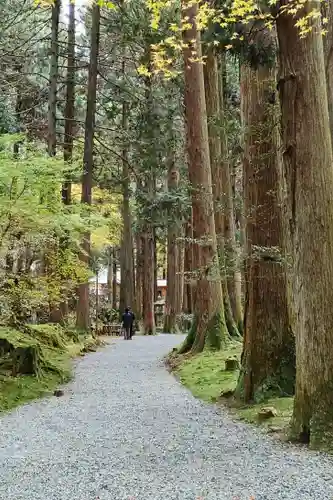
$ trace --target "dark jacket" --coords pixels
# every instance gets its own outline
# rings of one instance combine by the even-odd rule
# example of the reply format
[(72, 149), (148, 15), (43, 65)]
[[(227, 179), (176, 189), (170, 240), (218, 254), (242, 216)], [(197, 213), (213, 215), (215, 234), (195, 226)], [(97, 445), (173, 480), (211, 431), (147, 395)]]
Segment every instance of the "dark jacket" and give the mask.
[(123, 327), (126, 328), (127, 328), (131, 327), (133, 322), (133, 318), (132, 313), (128, 312), (124, 312), (126, 313), (123, 313), (122, 318)]

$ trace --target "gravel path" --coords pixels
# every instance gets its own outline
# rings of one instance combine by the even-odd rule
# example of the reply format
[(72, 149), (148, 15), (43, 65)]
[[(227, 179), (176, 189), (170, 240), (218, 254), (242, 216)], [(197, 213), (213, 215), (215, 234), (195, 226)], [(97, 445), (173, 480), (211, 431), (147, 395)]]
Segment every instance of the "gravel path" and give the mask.
[(241, 423), (232, 421), (224, 411), (197, 401), (166, 371), (159, 359), (181, 341), (179, 336), (162, 335), (154, 338), (136, 337), (130, 342), (117, 340), (110, 346), (78, 362), (75, 381), (66, 388), (64, 397), (49, 399), (27, 405), (0, 419), (0, 500), (199, 500), (248, 500), (252, 494), (256, 500), (316, 500), (333, 499), (333, 459), (300, 449), (278, 444), (258, 431)]

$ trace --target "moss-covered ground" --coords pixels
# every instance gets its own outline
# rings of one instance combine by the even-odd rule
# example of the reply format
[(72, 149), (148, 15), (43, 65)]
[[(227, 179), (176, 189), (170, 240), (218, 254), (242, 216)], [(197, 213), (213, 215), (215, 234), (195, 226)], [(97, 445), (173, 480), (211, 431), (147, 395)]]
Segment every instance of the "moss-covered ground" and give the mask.
[[(231, 371), (225, 371), (225, 360), (231, 357), (240, 359), (242, 348), (242, 343), (237, 341), (229, 343), (228, 347), (223, 351), (205, 351), (195, 356), (181, 355), (177, 355), (176, 351), (170, 354), (168, 362), (175, 374), (186, 387), (191, 390), (194, 396), (208, 402), (227, 404), (236, 415), (241, 419), (250, 423), (259, 425), (269, 431), (279, 431), (283, 434), (287, 429), (292, 414), (293, 398), (286, 397), (282, 398), (272, 398), (262, 403), (250, 405), (240, 405), (233, 400), (232, 397), (224, 397), (232, 394), (236, 387), (239, 373), (239, 370)], [(271, 406), (275, 408), (277, 412), (277, 416), (261, 421), (258, 417), (258, 413), (263, 406), (267, 407)]]
[[(77, 356), (94, 349), (97, 341), (89, 334), (79, 333), (74, 330), (66, 330), (57, 325), (29, 325), (28, 331), (22, 332), (6, 327), (0, 327), (0, 412), (10, 410), (21, 404), (53, 393), (58, 386), (70, 380), (72, 375), (71, 359)], [(20, 373), (21, 364), (17, 364), (17, 352), (20, 352), (20, 360), (27, 354), (33, 353), (33, 364), (25, 363), (26, 373)], [(18, 370), (13, 371), (14, 359)]]

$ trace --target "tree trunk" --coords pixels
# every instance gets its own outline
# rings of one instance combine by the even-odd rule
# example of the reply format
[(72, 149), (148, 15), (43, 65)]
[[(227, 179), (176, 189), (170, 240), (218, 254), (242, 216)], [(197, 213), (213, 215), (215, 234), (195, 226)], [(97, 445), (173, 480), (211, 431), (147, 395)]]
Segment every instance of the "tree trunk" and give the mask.
[[(52, 12), (50, 56), (49, 77), (48, 113), (48, 154), (52, 157), (56, 155), (57, 140), (56, 129), (57, 92), (57, 88), (59, 73), (58, 67), (59, 51), (59, 42), (58, 38), (59, 34), (59, 22), (61, 6), (61, 0), (55, 0), (52, 6)], [(62, 322), (62, 313), (60, 307), (55, 304), (50, 304), (49, 319), (50, 323), (58, 323)]]
[(279, 172), (281, 159), (279, 153), (278, 109), (275, 103), (276, 75), (276, 67), (260, 67), (254, 71), (248, 66), (242, 65), (241, 98), (245, 100), (244, 111), (245, 142), (244, 167), (247, 171), (244, 196), (246, 201), (246, 233), (247, 245), (246, 266), (246, 290), (245, 327), (242, 366), (238, 390), (239, 396), (247, 403), (252, 400), (259, 401), (270, 395), (290, 395), (294, 394), (295, 374), (295, 347), (288, 314), (287, 299), (286, 269), (283, 254), (282, 213), (279, 201)]
[(201, 59), (201, 48), (200, 33), (196, 25), (196, 18), (198, 11), (198, 4), (194, 3), (189, 6), (186, 1), (184, 14), (188, 19), (189, 29), (183, 33), (184, 40), (185, 94), (184, 93), (189, 177), (191, 185), (192, 195), (194, 250), (194, 267), (196, 271), (196, 290), (194, 304), (194, 319), (191, 329), (185, 342), (181, 349), (182, 352), (191, 349), (192, 353), (200, 352), (206, 347), (220, 349), (225, 342), (228, 336), (227, 328), (225, 322), (215, 229), (209, 149), (203, 72), (202, 63), (193, 59), (193, 49)]
[[(129, 306), (130, 307), (135, 308), (134, 303), (134, 286), (133, 263), (133, 245), (132, 220), (130, 206), (130, 177), (128, 165), (128, 146), (124, 143), (122, 152), (123, 164), (122, 176), (123, 196), (122, 212), (123, 216), (123, 230), (120, 259), (121, 267), (120, 303), (119, 309), (121, 314), (123, 313), (125, 308)], [(123, 111), (122, 122), (124, 134), (128, 126), (128, 106), (126, 102), (123, 102)], [(123, 61), (123, 72), (125, 71)]]
[(331, 140), (333, 144), (333, 0), (328, 0), (324, 2), (321, 2), (321, 9), (323, 18), (326, 18), (328, 21), (324, 28), (328, 32), (323, 36), (324, 56), (325, 70), (327, 90), (329, 116), (330, 124)]
[[(220, 130), (222, 169), (221, 178), (222, 176), (223, 196), (224, 224), (223, 230), (225, 249), (225, 263), (228, 295), (225, 300), (226, 308), (229, 311), (230, 304), (239, 333), (243, 331), (242, 285), (242, 279), (240, 265), (239, 249), (237, 248), (235, 219), (234, 208), (234, 195), (231, 177), (227, 137), (226, 126), (221, 126)], [(220, 120), (225, 125), (225, 98), (226, 72), (225, 53), (220, 56), (220, 62), (218, 70), (219, 80)], [(227, 295), (225, 291), (223, 295)], [(226, 316), (230, 317), (230, 313)], [(225, 289), (225, 283), (223, 285)]]
[[(177, 316), (179, 304), (179, 292), (180, 294), (179, 279), (177, 273), (179, 269), (179, 261), (180, 257), (179, 246), (177, 239), (179, 235), (179, 226), (173, 210), (171, 208), (169, 215), (168, 226), (167, 249), (167, 286), (165, 308), (164, 326), (163, 331), (166, 333), (175, 333), (179, 331), (177, 323)], [(170, 155), (168, 173), (168, 191), (171, 194), (178, 189), (179, 173), (175, 159), (174, 151), (170, 151)], [(170, 147), (173, 148), (173, 140)]]
[[(227, 199), (226, 188), (226, 181), (228, 176), (225, 171), (229, 169), (227, 155), (226, 134), (219, 129), (224, 129), (224, 115), (223, 110), (220, 105), (220, 96), (218, 62), (213, 47), (208, 47), (206, 53), (206, 57), (204, 69), (205, 87), (205, 93), (207, 110), (209, 145), (211, 170), (213, 179), (212, 186), (214, 205), (215, 226), (217, 238), (217, 244), (219, 257), (223, 296), (225, 320), (230, 335), (235, 336), (239, 336), (239, 334), (231, 307), (227, 283), (227, 275), (228, 267), (226, 267), (224, 235), (229, 219), (233, 217), (233, 213), (230, 214), (226, 206)], [(229, 240), (230, 234), (226, 235), (226, 239)], [(222, 125), (218, 123), (222, 120)], [(226, 246), (230, 247), (229, 242)]]
[(141, 320), (143, 315), (143, 275), (144, 271), (143, 254), (143, 241), (141, 233), (137, 233), (136, 236), (136, 314), (137, 320)]
[[(154, 226), (153, 228), (153, 257), (154, 277), (154, 282), (153, 280), (154, 286), (154, 302), (157, 301), (158, 297), (158, 289), (157, 285), (158, 273), (157, 251), (157, 244), (156, 231)], [(155, 180), (154, 182), (154, 191), (155, 189)]]
[[(293, 434), (297, 437), (308, 437), (313, 448), (320, 445), (331, 447), (331, 438), (333, 430), (332, 408), (333, 402), (333, 317), (332, 313), (333, 293), (333, 262), (332, 258), (333, 238), (333, 180), (332, 153), (325, 74), (324, 59), (320, 22), (316, 17), (311, 30), (302, 39), (295, 24), (298, 18), (302, 19), (313, 10), (313, 3), (307, 1), (295, 16), (283, 13), (276, 19), (279, 43), (280, 73), (278, 85), (281, 105), (283, 136), (283, 173), (286, 208), (286, 227), (289, 231), (291, 246), (290, 280), (293, 286), (290, 295), (296, 341), (296, 388), (292, 426)], [(282, 5), (288, 5), (288, 0), (282, 0)]]
[[(74, 136), (74, 123), (75, 101), (75, 2), (69, 2), (69, 20), (68, 29), (67, 52), (67, 66), (66, 89), (66, 100), (64, 116), (65, 120), (64, 147), (64, 161), (70, 164), (72, 160)], [(62, 189), (62, 200), (65, 205), (71, 205), (71, 181), (69, 176), (64, 183)]]
[(187, 314), (192, 314), (193, 310), (194, 283), (193, 274), (193, 237), (192, 218), (192, 214), (190, 218), (185, 225), (185, 241), (184, 264), (184, 290), (183, 311)]
[[(82, 183), (82, 187), (81, 204), (91, 206), (92, 191), (93, 153), (96, 103), (97, 83), (98, 68), (99, 46), (100, 22), (100, 8), (97, 3), (92, 6), (91, 48), (90, 51), (90, 57), (87, 96), (87, 102), (85, 126), (85, 134)], [(78, 288), (77, 318), (76, 323), (77, 328), (84, 330), (90, 330), (89, 286), (89, 283), (81, 283)], [(82, 250), (80, 256), (81, 261), (88, 266), (90, 258), (90, 245), (91, 235), (88, 230), (83, 237), (82, 246)]]
[(179, 231), (177, 248), (178, 246), (178, 258), (177, 281), (177, 300), (176, 307), (177, 315), (179, 316), (183, 310), (184, 288), (184, 257), (185, 251), (184, 232), (184, 228), (180, 227)]
[(117, 251), (115, 247), (113, 247), (113, 273), (112, 292), (112, 307), (115, 311), (117, 308), (117, 260)]
[(59, 21), (61, 5), (61, 0), (55, 0), (52, 6), (52, 21), (51, 36), (50, 59), (49, 82), (48, 114), (48, 152), (49, 156), (55, 156), (56, 152), (56, 117), (57, 95), (58, 71), (59, 43), (58, 45)]
[[(66, 89), (66, 99), (64, 115), (65, 121), (64, 142), (63, 153), (64, 161), (70, 166), (72, 159), (74, 136), (74, 122), (75, 100), (75, 3), (70, 1), (69, 8), (69, 19), (67, 35), (67, 66)], [(62, 186), (62, 200), (64, 204), (68, 206), (71, 205), (71, 175), (67, 173), (66, 179)], [(66, 322), (68, 315), (68, 300), (64, 299), (59, 305), (61, 321), (62, 323)], [(66, 233), (61, 241), (61, 246), (64, 250), (68, 245), (68, 234)]]
[(110, 246), (108, 249), (108, 255), (107, 276), (107, 301), (109, 306), (112, 307), (113, 301), (113, 248)]
[(154, 302), (154, 249), (153, 232), (150, 225), (147, 224), (143, 233), (143, 268), (144, 272), (143, 279), (143, 331), (144, 335), (155, 335)]

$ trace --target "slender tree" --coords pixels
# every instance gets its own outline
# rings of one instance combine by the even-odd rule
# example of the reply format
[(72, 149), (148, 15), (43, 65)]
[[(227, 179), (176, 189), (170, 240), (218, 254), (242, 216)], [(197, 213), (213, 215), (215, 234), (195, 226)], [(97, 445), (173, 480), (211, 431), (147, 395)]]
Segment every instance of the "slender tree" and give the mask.
[[(309, 439), (312, 446), (329, 446), (333, 429), (332, 415), (333, 357), (333, 317), (332, 313), (333, 293), (333, 264), (331, 256), (333, 245), (333, 183), (332, 150), (329, 121), (323, 49), (320, 21), (309, 16), (314, 6), (314, 2), (305, 2), (294, 17), (289, 14), (287, 0), (282, 0), (281, 5), (284, 9), (277, 18), (280, 71), (278, 82), (281, 106), (283, 138), (283, 184), (286, 215), (285, 220), (285, 230), (289, 232), (291, 258), (290, 273), (291, 291), (290, 296), (294, 331), (296, 340), (296, 387), (292, 431), (295, 436)], [(295, 22), (307, 16), (311, 19), (310, 29), (306, 37), (301, 37)]]
[(49, 84), (48, 114), (48, 152), (50, 156), (55, 156), (56, 152), (56, 144), (57, 140), (56, 131), (56, 119), (57, 97), (57, 88), (59, 72), (58, 70), (59, 48), (59, 23), (61, 4), (61, 0), (55, 0), (51, 8), (52, 16), (51, 36), (50, 59)]
[[(83, 164), (81, 204), (90, 206), (92, 201), (93, 150), (94, 142), (96, 102), (98, 67), (99, 47), (100, 25), (100, 5), (97, 3), (92, 6), (91, 13), (92, 16), (90, 57), (87, 94), (87, 103), (85, 125), (85, 134)], [(78, 288), (77, 318), (76, 323), (77, 327), (83, 330), (90, 329), (89, 287), (89, 283), (81, 283)], [(89, 264), (91, 234), (89, 230), (85, 233), (82, 243), (81, 261), (87, 265)]]
[[(70, 164), (72, 160), (73, 151), (74, 135), (75, 90), (75, 2), (69, 2), (69, 16), (67, 40), (67, 65), (66, 88), (66, 96), (65, 111), (64, 115), (65, 119), (64, 148), (64, 161)], [(69, 205), (71, 204), (71, 182), (70, 177), (64, 182), (62, 189), (62, 197), (64, 204)]]
[[(133, 272), (133, 244), (132, 219), (130, 205), (130, 174), (128, 164), (128, 150), (129, 146), (126, 140), (126, 132), (128, 128), (128, 119), (129, 107), (125, 97), (122, 104), (122, 129), (123, 137), (122, 160), (122, 187), (123, 201), (122, 205), (123, 227), (122, 241), (120, 253), (121, 273), (120, 300), (120, 313), (122, 313), (127, 306), (135, 307), (134, 302), (134, 282), (135, 280)], [(125, 80), (126, 74), (126, 52), (124, 52), (122, 63), (122, 75)]]

